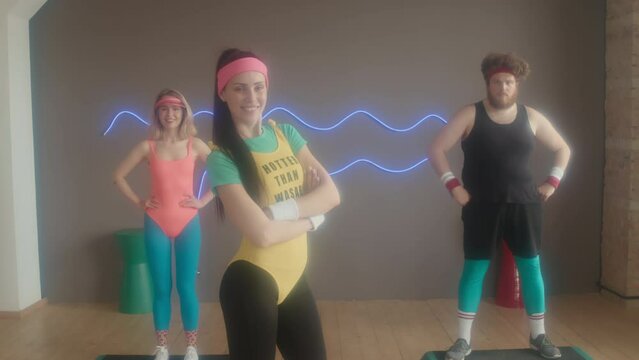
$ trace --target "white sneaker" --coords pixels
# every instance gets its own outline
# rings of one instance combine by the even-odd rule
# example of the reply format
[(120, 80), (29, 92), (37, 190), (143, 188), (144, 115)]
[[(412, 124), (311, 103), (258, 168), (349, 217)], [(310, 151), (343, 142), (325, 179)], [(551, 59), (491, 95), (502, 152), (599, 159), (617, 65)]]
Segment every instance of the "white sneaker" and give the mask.
[(199, 358), (195, 347), (191, 346), (187, 346), (186, 351), (184, 358), (184, 360), (198, 360), (198, 358)]
[(167, 360), (169, 359), (169, 355), (168, 350), (166, 346), (156, 346), (156, 349), (154, 353), (155, 357), (154, 360)]

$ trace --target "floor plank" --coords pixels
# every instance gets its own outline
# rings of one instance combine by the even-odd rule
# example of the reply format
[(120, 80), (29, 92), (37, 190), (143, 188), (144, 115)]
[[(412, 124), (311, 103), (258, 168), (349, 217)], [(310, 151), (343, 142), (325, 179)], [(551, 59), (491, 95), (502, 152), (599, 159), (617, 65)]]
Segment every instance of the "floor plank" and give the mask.
[[(446, 349), (457, 336), (456, 299), (432, 299), (423, 301), (380, 300), (364, 301), (317, 301), (322, 324), (328, 358), (332, 360), (397, 360), (420, 359), (425, 352)], [(47, 304), (21, 319), (13, 318), (0, 318), (0, 360), (32, 359), (53, 360), (82, 360), (93, 359), (100, 354), (148, 354), (154, 350), (153, 320), (150, 314), (140, 315), (120, 314), (114, 304)], [(559, 346), (579, 346), (596, 359), (607, 360), (636, 360), (639, 348), (639, 307), (626, 307), (620, 303), (598, 294), (557, 296), (549, 298), (546, 323), (549, 336)], [(473, 331), (472, 346), (476, 349), (528, 347), (528, 321), (524, 309), (507, 309), (499, 307), (490, 301), (482, 301)], [(199, 347), (201, 353), (227, 353), (226, 335), (221, 309), (218, 303), (206, 303), (201, 306), (200, 336)], [(171, 353), (182, 354), (186, 346), (178, 308), (174, 307), (169, 338)]]

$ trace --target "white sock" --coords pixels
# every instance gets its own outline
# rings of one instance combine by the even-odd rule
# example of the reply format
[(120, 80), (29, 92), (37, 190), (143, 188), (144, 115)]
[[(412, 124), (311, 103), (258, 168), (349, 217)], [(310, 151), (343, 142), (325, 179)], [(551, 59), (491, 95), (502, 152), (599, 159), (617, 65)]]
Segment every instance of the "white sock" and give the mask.
[(471, 336), (472, 325), (475, 318), (476, 313), (464, 312), (458, 309), (458, 338), (465, 339), (468, 344), (470, 344)]
[(533, 314), (529, 315), (529, 324), (530, 328), (531, 336), (534, 340), (537, 336), (541, 334), (545, 334), (544, 313), (539, 313), (537, 314)]

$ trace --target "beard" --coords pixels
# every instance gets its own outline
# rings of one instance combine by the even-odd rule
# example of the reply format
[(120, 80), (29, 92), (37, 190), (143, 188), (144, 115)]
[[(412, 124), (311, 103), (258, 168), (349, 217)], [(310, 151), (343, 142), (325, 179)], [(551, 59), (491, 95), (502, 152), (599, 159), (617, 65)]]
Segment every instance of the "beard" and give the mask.
[(514, 92), (511, 96), (507, 97), (500, 97), (502, 96), (497, 97), (493, 96), (489, 90), (487, 93), (487, 98), (491, 106), (497, 109), (505, 109), (510, 107), (516, 103), (518, 97), (518, 93)]

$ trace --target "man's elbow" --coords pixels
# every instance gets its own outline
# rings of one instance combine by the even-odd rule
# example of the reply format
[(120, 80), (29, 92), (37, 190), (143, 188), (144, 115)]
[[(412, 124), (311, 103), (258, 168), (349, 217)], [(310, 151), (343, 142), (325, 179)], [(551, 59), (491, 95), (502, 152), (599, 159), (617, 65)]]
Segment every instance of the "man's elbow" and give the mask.
[(427, 157), (431, 159), (434, 158), (438, 157), (439, 155), (443, 153), (442, 147), (435, 143), (432, 143), (427, 149)]
[(564, 146), (558, 149), (558, 153), (562, 155), (568, 160), (570, 159), (572, 151), (571, 151), (570, 147), (566, 144)]
[(124, 178), (117, 172), (115, 172), (112, 177), (113, 184), (118, 185)]

